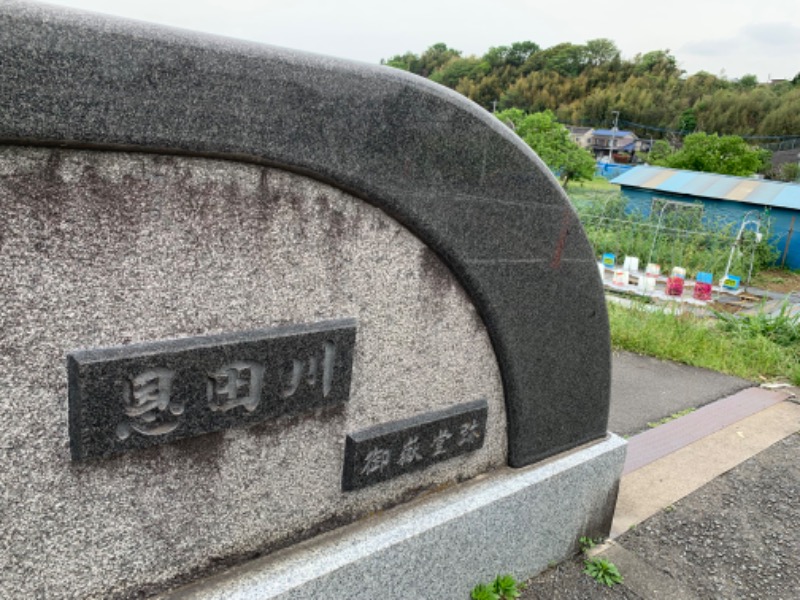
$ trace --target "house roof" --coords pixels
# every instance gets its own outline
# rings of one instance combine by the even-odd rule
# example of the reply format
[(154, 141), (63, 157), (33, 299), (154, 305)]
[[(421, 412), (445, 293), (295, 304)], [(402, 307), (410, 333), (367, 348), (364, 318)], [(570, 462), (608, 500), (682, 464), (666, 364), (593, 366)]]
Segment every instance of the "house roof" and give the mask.
[(624, 130), (619, 130), (615, 132), (610, 129), (596, 129), (594, 133), (595, 136), (615, 137), (619, 138), (624, 137), (632, 137), (633, 139), (637, 139), (636, 135), (633, 132)]
[(572, 133), (576, 135), (584, 135), (594, 130), (590, 127), (572, 126), (567, 126), (568, 130)]
[(610, 182), (629, 188), (637, 188), (708, 199), (735, 201), (759, 205), (800, 210), (800, 184), (794, 184), (725, 175), (648, 166), (638, 166), (625, 172)]

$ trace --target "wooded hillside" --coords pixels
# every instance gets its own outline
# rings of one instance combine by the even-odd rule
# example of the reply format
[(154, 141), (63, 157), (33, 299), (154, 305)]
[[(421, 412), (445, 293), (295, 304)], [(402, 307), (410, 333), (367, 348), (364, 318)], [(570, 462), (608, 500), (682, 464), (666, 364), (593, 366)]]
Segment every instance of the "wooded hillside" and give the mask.
[(637, 55), (631, 60), (623, 59), (614, 42), (605, 38), (588, 41), (585, 45), (564, 43), (545, 49), (529, 41), (491, 48), (482, 56), (466, 56), (445, 44), (435, 44), (419, 55), (409, 52), (380, 62), (426, 77), (456, 90), (489, 110), (515, 108), (528, 112), (552, 110), (561, 123), (599, 127), (611, 125), (611, 111), (620, 111), (620, 126), (647, 137), (668, 137), (671, 132), (685, 134), (697, 131), (745, 136), (800, 136), (800, 72), (790, 81), (760, 84), (753, 74), (732, 80), (705, 72), (689, 75), (678, 68), (678, 60), (667, 50), (657, 50)]

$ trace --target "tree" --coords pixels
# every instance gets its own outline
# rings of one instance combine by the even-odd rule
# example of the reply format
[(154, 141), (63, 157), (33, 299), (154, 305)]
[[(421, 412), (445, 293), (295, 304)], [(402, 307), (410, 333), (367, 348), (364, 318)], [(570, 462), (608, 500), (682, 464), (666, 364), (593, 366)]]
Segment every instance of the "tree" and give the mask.
[(462, 79), (466, 79), (475, 80), (483, 78), (487, 73), (489, 68), (486, 63), (475, 57), (453, 57), (445, 64), (436, 70), (430, 77), (431, 80), (451, 88), (455, 88)]
[(647, 73), (655, 75), (662, 75), (679, 74), (680, 72), (677, 66), (677, 60), (668, 50), (658, 50), (649, 52), (643, 55), (638, 55), (634, 60), (634, 74), (641, 75)]
[(612, 62), (619, 59), (620, 55), (620, 51), (612, 40), (605, 38), (600, 38), (587, 41), (585, 46), (586, 50), (587, 62), (591, 65), (598, 66)]
[(692, 133), (697, 129), (697, 114), (693, 108), (688, 108), (682, 112), (680, 117), (678, 117), (678, 128), (681, 132)]
[(540, 49), (536, 43), (529, 41), (523, 42), (516, 42), (510, 46), (505, 46), (491, 47), (487, 53), (483, 56), (483, 60), (487, 62), (493, 70), (508, 65), (515, 67), (519, 67), (534, 53)]
[(529, 113), (552, 110), (560, 122), (596, 126), (604, 122), (611, 110), (621, 111), (629, 122), (645, 124), (649, 136), (652, 128), (684, 134), (700, 131), (722, 135), (757, 136), (800, 136), (800, 72), (792, 81), (760, 86), (755, 75), (747, 74), (736, 81), (702, 71), (685, 78), (670, 50), (657, 50), (636, 55), (633, 59), (622, 59), (614, 41), (600, 37), (580, 45), (565, 42), (542, 50), (535, 42), (525, 41), (493, 47), (481, 56), (466, 56), (442, 43), (433, 45), (420, 55), (408, 52), (381, 62), (429, 78), (453, 89), (488, 109), (520, 108)]
[(453, 58), (457, 58), (461, 56), (461, 51), (449, 47), (444, 43), (438, 43), (431, 46), (420, 56), (421, 70), (421, 75), (428, 77), (437, 69), (440, 68)]
[(656, 140), (653, 144), (648, 155), (647, 159), (650, 164), (657, 165), (663, 165), (674, 152), (668, 141), (661, 139), (663, 140)]
[(695, 133), (685, 137), (683, 148), (656, 163), (666, 167), (741, 176), (748, 176), (763, 170), (769, 163), (770, 155), (768, 151), (750, 146), (740, 136), (727, 136), (709, 135), (705, 133)]
[(546, 70), (555, 71), (564, 76), (577, 76), (587, 65), (587, 52), (584, 46), (567, 43), (562, 43), (544, 50), (539, 51), (532, 55), (531, 60), (531, 67), (535, 70)]
[(502, 121), (513, 128), (523, 141), (533, 149), (545, 163), (561, 180), (562, 186), (566, 189), (570, 181), (591, 180), (594, 175), (595, 163), (590, 153), (573, 142), (566, 127), (556, 121), (554, 114), (550, 111), (528, 114), (518, 109), (509, 109), (495, 115)]
[(759, 133), (762, 135), (800, 135), (800, 111), (797, 106), (800, 106), (800, 87), (790, 90), (790, 91), (779, 98), (779, 104), (764, 117), (759, 126)]
[(396, 55), (386, 60), (381, 59), (381, 64), (407, 71), (418, 75), (421, 74), (421, 65), (419, 56), (411, 52), (407, 52), (402, 55)]
[(741, 89), (746, 90), (754, 89), (758, 84), (758, 80), (756, 75), (752, 74), (747, 74), (742, 76), (739, 80), (735, 82), (736, 86)]
[(537, 43), (530, 41), (512, 43), (510, 50), (507, 55), (506, 60), (509, 64), (518, 67), (524, 64), (532, 54), (541, 50)]

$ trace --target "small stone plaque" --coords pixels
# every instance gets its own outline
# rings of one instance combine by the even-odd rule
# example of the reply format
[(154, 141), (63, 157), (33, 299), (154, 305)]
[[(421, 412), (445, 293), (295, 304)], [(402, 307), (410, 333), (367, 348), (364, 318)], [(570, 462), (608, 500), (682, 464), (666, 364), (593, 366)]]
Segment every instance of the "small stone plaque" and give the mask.
[(424, 469), (434, 464), (481, 448), (484, 442), (488, 409), (487, 400), (479, 400), (439, 411), (427, 413), (410, 418), (369, 428), (347, 436), (346, 440), (343, 485), (345, 491), (355, 490), (396, 477), (403, 474)]
[(103, 457), (234, 427), (251, 425), (269, 419), (344, 403), (349, 397), (356, 324), (353, 319), (305, 325), (146, 343), (113, 348), (78, 351), (68, 354), (70, 444), (73, 460)]

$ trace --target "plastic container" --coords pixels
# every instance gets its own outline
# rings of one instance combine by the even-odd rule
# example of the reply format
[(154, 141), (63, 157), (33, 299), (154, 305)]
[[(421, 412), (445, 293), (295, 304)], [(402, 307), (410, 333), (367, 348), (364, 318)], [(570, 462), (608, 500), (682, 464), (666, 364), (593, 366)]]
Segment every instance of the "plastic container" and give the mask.
[(657, 277), (651, 274), (647, 274), (639, 277), (638, 284), (638, 290), (642, 292), (651, 292), (655, 291), (656, 287)]
[(679, 297), (683, 295), (684, 285), (684, 278), (676, 276), (672, 276), (667, 279), (666, 291), (666, 295)]
[(686, 276), (686, 271), (684, 268), (680, 267), (673, 267), (671, 274), (672, 277), (678, 277), (685, 280)]
[(712, 290), (712, 284), (698, 281), (695, 285), (693, 293), (693, 298), (697, 300), (706, 301), (711, 300)]
[(737, 290), (740, 285), (740, 277), (729, 275), (724, 276), (720, 283), (721, 287), (732, 290)]
[(619, 286), (627, 286), (629, 283), (629, 273), (623, 269), (615, 269), (612, 284)]
[(708, 284), (713, 284), (713, 274), (706, 272), (698, 272), (695, 280), (699, 283)]
[(655, 263), (648, 263), (648, 264), (646, 268), (646, 272), (647, 274), (651, 274), (657, 276), (659, 276), (661, 272), (660, 265)]
[(638, 272), (639, 268), (639, 258), (635, 257), (625, 256), (624, 262), (623, 269), (629, 272)]
[(611, 253), (605, 253), (602, 257), (602, 263), (605, 268), (612, 269), (616, 266), (616, 258), (615, 254)]

